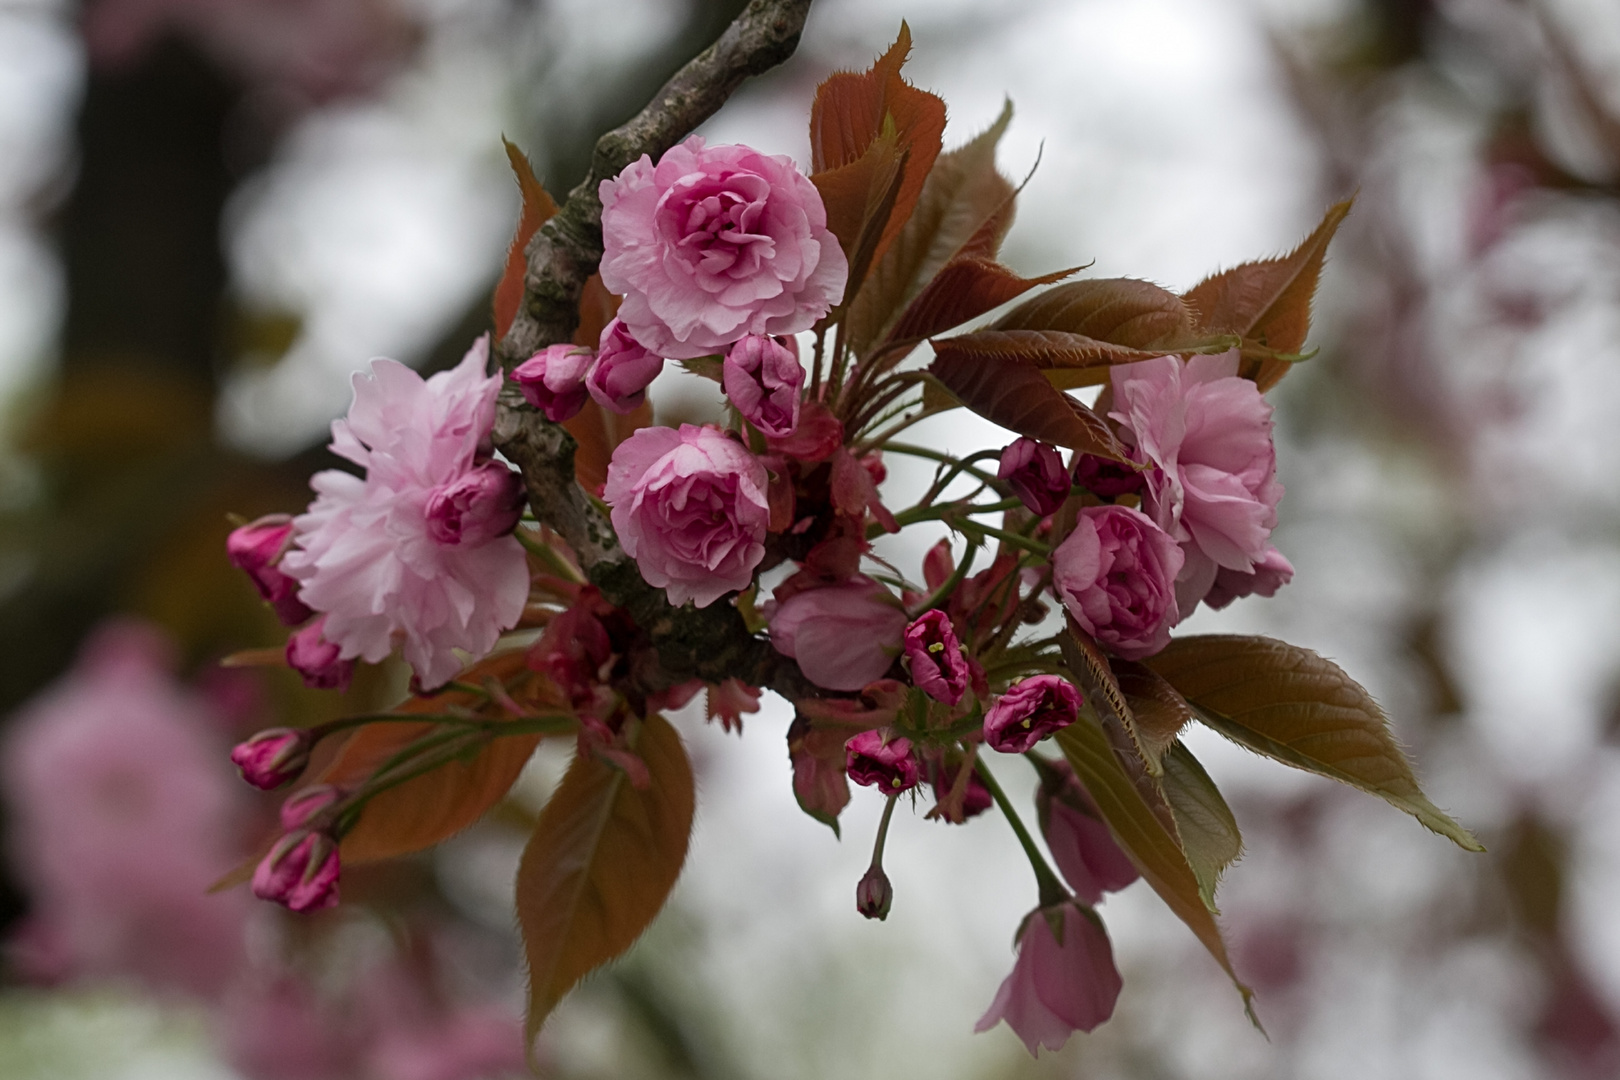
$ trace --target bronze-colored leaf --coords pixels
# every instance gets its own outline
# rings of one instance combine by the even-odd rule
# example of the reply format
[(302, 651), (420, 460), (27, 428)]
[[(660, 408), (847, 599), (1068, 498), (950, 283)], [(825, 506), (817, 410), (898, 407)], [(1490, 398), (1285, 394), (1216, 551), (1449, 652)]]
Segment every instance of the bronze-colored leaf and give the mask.
[(1297, 354), (1303, 349), (1309, 328), (1311, 305), (1329, 243), (1354, 202), (1347, 199), (1330, 207), (1319, 226), (1293, 251), (1282, 257), (1243, 264), (1206, 279), (1186, 294), (1186, 302), (1197, 311), (1199, 325), (1205, 332), (1238, 334), (1245, 342), (1241, 374), (1254, 380), (1263, 392), (1277, 383), (1290, 368), (1290, 361), (1276, 358), (1275, 354)]
[(1055, 282), (1075, 272), (1078, 268), (1062, 270), (1034, 278), (1024, 278), (991, 259), (968, 257), (954, 259), (943, 267), (908, 306), (884, 341), (884, 347), (906, 348), (977, 317), (1037, 286)]
[(528, 1035), (530, 1042), (558, 1001), (586, 974), (623, 953), (647, 927), (667, 899), (686, 857), (694, 810), (693, 775), (678, 734), (662, 717), (653, 714), (643, 724), (634, 749), (647, 766), (648, 784), (638, 788), (625, 773), (592, 756), (577, 757), (542, 812), (518, 869), (516, 899), (529, 973)]
[(519, 184), (522, 202), (520, 217), (508, 254), (507, 262), (494, 294), (493, 302), (495, 335), (497, 339), (504, 336), (512, 323), (522, 299), (524, 278), (527, 266), (525, 250), (536, 231), (558, 211), (556, 205), (535, 176), (527, 158), (512, 142), (502, 139), (511, 166)]
[(1160, 758), (1174, 745), (1181, 730), (1194, 716), (1192, 709), (1176, 690), (1151, 669), (1139, 663), (1115, 658), (1111, 663), (1113, 675), (1135, 721), (1134, 735), (1151, 771), (1158, 774)]
[(1163, 798), (1172, 812), (1183, 852), (1197, 879), (1201, 897), (1211, 912), (1216, 913), (1215, 893), (1221, 874), (1242, 855), (1242, 840), (1234, 816), (1212, 780), (1189, 750), (1178, 739), (1163, 756), (1164, 771), (1159, 783)]
[(1419, 788), (1411, 768), (1389, 730), (1387, 717), (1367, 692), (1336, 665), (1310, 651), (1270, 638), (1230, 635), (1204, 635), (1174, 639), (1164, 651), (1145, 661), (1191, 703), (1202, 721), (1246, 748), (1290, 765), (1344, 782), (1380, 797), (1417, 818), (1422, 824), (1469, 850), (1484, 850), (1472, 835), (1431, 803)]
[(1066, 617), (1067, 632), (1060, 640), (1065, 662), (1078, 682), (1083, 693), (1107, 726), (1116, 727), (1126, 735), (1132, 748), (1149, 774), (1156, 778), (1162, 771), (1159, 754), (1151, 752), (1138, 728), (1137, 720), (1106, 655), (1091, 636), (1084, 631), (1071, 617)]
[(1009, 101), (995, 123), (966, 145), (940, 155), (927, 176), (915, 208), (878, 265), (874, 267), (851, 304), (843, 328), (853, 352), (864, 357), (934, 277), (988, 226), (980, 245), (989, 249), (974, 253), (992, 259), (1011, 220), (1015, 188), (995, 167), (995, 148), (1010, 121), (1013, 109)]
[(844, 297), (849, 298), (859, 288), (878, 252), (880, 242), (904, 181), (907, 152), (892, 124), (887, 124), (862, 156), (849, 164), (815, 174), (810, 178), (820, 194), (827, 213), (828, 228), (837, 239), (848, 260), (849, 270)]
[(1085, 405), (1049, 385), (1041, 371), (1031, 363), (1017, 357), (987, 359), (951, 349), (948, 343), (962, 339), (944, 339), (936, 344), (936, 359), (927, 371), (954, 396), (977, 414), (1018, 434), (1119, 461), (1125, 460), (1124, 452), (1110, 428)]
[[(1237, 343), (1224, 336), (1199, 329), (1194, 313), (1180, 297), (1152, 283), (1132, 278), (1078, 280), (1050, 289), (1021, 304), (994, 322), (990, 330), (1007, 332), (1036, 331), (1071, 336), (1080, 347), (1078, 352), (1059, 351), (1053, 355), (1054, 366), (1075, 366), (1127, 362), (1173, 353), (1223, 350)], [(1054, 346), (1066, 338), (1052, 336)]]
[[(899, 73), (911, 46), (909, 29), (903, 22), (896, 43), (864, 73), (837, 72), (819, 85), (812, 108), (810, 128), (812, 182), (819, 183), (820, 174), (847, 166), (863, 158), (886, 128), (894, 132), (903, 163), (891, 210), (882, 222), (867, 265), (878, 264), (917, 204), (926, 178), (941, 150), (946, 108), (941, 98), (911, 86)], [(853, 277), (849, 297), (855, 296), (860, 282)], [(852, 268), (856, 262), (852, 249), (846, 245)]]
[(1190, 929), (1232, 979), (1243, 999), (1252, 1021), (1251, 990), (1235, 977), (1218, 925), (1203, 898), (1200, 882), (1175, 833), (1156, 813), (1122, 765), (1101, 725), (1087, 712), (1054, 736), (1080, 781), (1092, 797), (1114, 837), (1149, 885)]

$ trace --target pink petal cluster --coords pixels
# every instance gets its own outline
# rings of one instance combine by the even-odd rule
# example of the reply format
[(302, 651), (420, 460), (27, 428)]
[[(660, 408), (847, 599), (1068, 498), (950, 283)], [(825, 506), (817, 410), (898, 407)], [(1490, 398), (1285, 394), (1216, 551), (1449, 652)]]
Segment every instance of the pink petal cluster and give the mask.
[(336, 906), (339, 901), (340, 860), (336, 841), (325, 832), (297, 830), (283, 836), (255, 869), (251, 885), (254, 896), (280, 903), (295, 912), (304, 913)]
[(846, 769), (849, 779), (864, 786), (873, 786), (887, 794), (895, 794), (916, 786), (920, 778), (920, 769), (909, 740), (903, 737), (886, 737), (883, 731), (874, 729), (857, 734), (846, 741)]
[(322, 616), (290, 635), (285, 650), (285, 657), (289, 667), (300, 674), (306, 687), (313, 689), (328, 689), (346, 691), (351, 681), (355, 663), (353, 659), (343, 657), (341, 647), (323, 636), (327, 617)]
[(883, 584), (859, 575), (845, 582), (801, 591), (776, 606), (769, 616), (770, 641), (777, 651), (796, 660), (801, 671), (812, 682), (829, 690), (855, 691), (884, 676), (898, 655), (908, 618), (898, 599)]
[(732, 346), (723, 362), (722, 379), (725, 393), (742, 417), (768, 437), (787, 438), (797, 428), (800, 412), (800, 393), (804, 380), (804, 371), (795, 352), (774, 338), (758, 335), (746, 335)]
[(1006, 753), (1024, 753), (1048, 735), (1075, 722), (1082, 702), (1080, 692), (1068, 681), (1054, 675), (1040, 674), (1024, 679), (1011, 687), (992, 706), (986, 715), (983, 728), (985, 743), (993, 749)]
[[(295, 547), (282, 558), (282, 569), (302, 582), (298, 598), (326, 616), (321, 634), (348, 660), (382, 661), (399, 643), (423, 686), (433, 688), (453, 678), (462, 668), (455, 649), (480, 657), (490, 650), (503, 630), (515, 625), (527, 600), (529, 577), (525, 553), (515, 537), (493, 535), (510, 517), (510, 505), (499, 497), (462, 501), (455, 544), (438, 539), (448, 528), (444, 504), (465, 492), (469, 475), (490, 466), (488, 443), (501, 378), (485, 376), (489, 339), (481, 337), (458, 366), (425, 380), (405, 366), (386, 359), (373, 360), (370, 373), (354, 376), (354, 400), (346, 420), (334, 421), (332, 451), (366, 469), (364, 479), (336, 469), (317, 473), (310, 482), (318, 497), (295, 523)], [(438, 498), (441, 509), (436, 525), (430, 523), (429, 508)]]
[(1028, 438), (1020, 438), (1007, 446), (1000, 455), (997, 477), (1007, 483), (1014, 493), (1030, 511), (1042, 517), (1052, 513), (1063, 504), (1070, 491), (1070, 479), (1057, 450), (1051, 445)]
[(628, 414), (644, 402), (647, 388), (663, 369), (664, 358), (648, 350), (635, 340), (621, 319), (615, 318), (605, 327), (600, 337), (597, 355), (586, 377), (586, 386), (590, 394), (601, 406), (621, 415)]
[(281, 727), (262, 731), (232, 749), (231, 759), (248, 783), (263, 790), (272, 790), (299, 776), (308, 762), (313, 739), (308, 730)]
[(1179, 619), (1174, 583), (1183, 564), (1183, 549), (1151, 519), (1139, 511), (1116, 505), (1083, 508), (1069, 537), (1052, 553), (1053, 587), (1071, 616), (1091, 636), (1122, 658), (1136, 659), (1157, 653), (1168, 643), (1170, 629)]
[(291, 541), (293, 528), (291, 516), (277, 514), (267, 516), (233, 530), (227, 538), (227, 555), (232, 564), (247, 573), (264, 600), (271, 605), (283, 625), (294, 626), (306, 620), (313, 613), (296, 596), (298, 581), (279, 569), (279, 562)]
[(1220, 569), (1248, 575), (1267, 558), (1283, 487), (1276, 481), (1275, 453), (1272, 437), (1272, 409), (1253, 382), (1237, 376), (1239, 354), (1234, 351), (1216, 356), (1195, 356), (1185, 363), (1173, 355), (1116, 367), (1111, 371), (1115, 410), (1109, 414), (1124, 426), (1142, 459), (1156, 467), (1149, 475), (1143, 506), (1156, 523), (1182, 545), (1186, 557), (1177, 582), (1178, 603), (1184, 616), (1209, 592)]
[(611, 509), (611, 521), (625, 551), (634, 558), (646, 583), (665, 589), (671, 603), (707, 606), (728, 592), (746, 588), (762, 558), (769, 517), (767, 470), (748, 450), (715, 428), (683, 425), (678, 429), (651, 426), (637, 431), (614, 450), (603, 495)]
[(429, 535), (441, 544), (454, 545), (481, 546), (513, 532), (520, 520), (527, 501), (525, 488), (520, 474), (498, 462), (490, 460), (462, 474), (460, 478), (435, 490), (427, 504), (427, 522)]
[(914, 684), (930, 696), (947, 705), (954, 706), (960, 701), (971, 679), (968, 663), (948, 616), (942, 610), (934, 609), (923, 614), (906, 628), (903, 643), (904, 654)]
[(1045, 910), (1037, 910), (1025, 919), (1015, 966), (1000, 987), (993, 1002), (974, 1030), (984, 1032), (1004, 1020), (1025, 1044), (1031, 1054), (1036, 1056), (1040, 1045), (1054, 1051), (1062, 1047), (1075, 1030), (1090, 1031), (1110, 1017), (1123, 984), (1113, 960), (1109, 938), (1095, 915), (1068, 902), (1054, 912), (1063, 928), (1061, 943), (1053, 932)]
[(1057, 868), (1082, 902), (1092, 904), (1099, 902), (1104, 892), (1121, 890), (1138, 879), (1139, 872), (1114, 839), (1090, 795), (1074, 775), (1068, 763), (1060, 760), (1052, 764), (1051, 779), (1037, 790), (1036, 803), (1039, 822)]
[(566, 343), (548, 346), (513, 368), (509, 377), (518, 386), (526, 401), (554, 422), (564, 422), (579, 413), (588, 397), (586, 378), (594, 359), (591, 349)]
[(1269, 547), (1263, 557), (1256, 562), (1253, 572), (1245, 573), (1223, 567), (1216, 573), (1213, 585), (1202, 600), (1213, 609), (1223, 608), (1234, 600), (1250, 595), (1273, 596), (1279, 588), (1291, 581), (1295, 570), (1292, 565), (1275, 547)]
[(684, 360), (718, 352), (746, 334), (785, 335), (808, 329), (841, 299), (849, 269), (845, 256), (826, 224), (826, 212), (818, 191), (785, 156), (768, 156), (742, 145), (709, 146), (696, 134), (668, 150), (655, 166), (646, 155), (600, 185), (604, 255), (599, 269), (606, 288), (625, 297), (618, 314), (636, 340), (657, 355)]
[(94, 631), (73, 668), (9, 721), (0, 753), (0, 782), (4, 789), (8, 851), (17, 879), (31, 895), (33, 913), (20, 932), (35, 953), (32, 965), (40, 975), (138, 979), (149, 986), (212, 995), (222, 988), (242, 959), (242, 933), (252, 903), (240, 892), (209, 895), (207, 888), (236, 859), (240, 791), (220, 762), (224, 748), (214, 736), (222, 723), (203, 698), (178, 683), (171, 674), (171, 648), (158, 631), (142, 624), (113, 622)]

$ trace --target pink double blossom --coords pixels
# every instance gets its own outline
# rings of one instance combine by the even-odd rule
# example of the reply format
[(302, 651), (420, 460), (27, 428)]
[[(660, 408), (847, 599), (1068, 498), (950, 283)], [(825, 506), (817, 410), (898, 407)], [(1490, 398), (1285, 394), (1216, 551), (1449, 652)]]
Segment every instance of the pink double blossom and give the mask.
[(791, 435), (798, 425), (801, 404), (800, 393), (804, 379), (804, 371), (796, 352), (774, 338), (758, 335), (745, 335), (731, 347), (722, 365), (722, 382), (726, 395), (741, 416), (768, 437), (785, 438)]
[(1195, 356), (1184, 363), (1174, 355), (1112, 368), (1111, 376), (1116, 408), (1109, 415), (1122, 424), (1141, 459), (1156, 467), (1149, 473), (1143, 508), (1184, 550), (1185, 560), (1177, 581), (1178, 603), (1183, 617), (1209, 592), (1220, 569), (1251, 575), (1266, 558), (1283, 488), (1276, 480), (1275, 451), (1272, 439), (1272, 409), (1253, 382), (1237, 376), (1239, 356), (1236, 350), (1216, 356)]
[(983, 729), (986, 745), (1005, 753), (1022, 753), (1050, 734), (1074, 722), (1082, 702), (1080, 692), (1068, 681), (1054, 675), (1040, 674), (1022, 680), (1008, 689), (991, 707), (985, 717)]
[(613, 318), (604, 329), (600, 337), (597, 355), (585, 378), (585, 385), (590, 395), (602, 407), (621, 415), (630, 413), (644, 402), (647, 389), (663, 368), (664, 358), (642, 346), (631, 334), (621, 319)]
[(683, 424), (679, 429), (652, 427), (640, 429), (615, 449), (608, 471), (603, 499), (611, 506), (611, 519), (624, 550), (635, 559), (646, 583), (665, 589), (671, 604), (693, 603), (704, 608), (726, 593), (747, 588), (762, 557), (769, 518), (767, 470), (747, 449), (717, 429)]
[(1122, 658), (1136, 659), (1157, 653), (1168, 643), (1170, 629), (1179, 619), (1174, 584), (1183, 564), (1183, 549), (1150, 518), (1138, 511), (1116, 505), (1083, 508), (1069, 537), (1052, 552), (1053, 588), (1071, 616), (1091, 636)]
[(908, 618), (898, 599), (884, 585), (861, 575), (844, 582), (797, 592), (776, 606), (769, 616), (769, 636), (775, 650), (796, 660), (801, 671), (811, 682), (830, 690), (855, 691), (884, 676), (898, 655)]
[(903, 643), (904, 653), (913, 683), (931, 697), (947, 705), (954, 706), (960, 701), (971, 679), (972, 672), (947, 614), (937, 608), (926, 612), (906, 628)]
[(808, 329), (842, 298), (848, 271), (846, 256), (829, 230), (820, 194), (786, 156), (769, 156), (742, 145), (709, 146), (695, 134), (667, 151), (656, 165), (646, 155), (600, 185), (604, 250), (599, 272), (609, 291), (625, 296), (618, 314), (638, 342), (660, 356), (686, 360), (720, 351), (746, 334), (785, 335)]
[(326, 616), (321, 635), (339, 648), (341, 660), (381, 661), (399, 644), (424, 687), (438, 687), (462, 669), (457, 649), (478, 657), (490, 651), (502, 631), (516, 624), (528, 597), (529, 574), (523, 548), (512, 535), (494, 535), (512, 519), (512, 504), (499, 495), (468, 493), (469, 475), (480, 473), (476, 484), (492, 487), (481, 471), (494, 467), (488, 445), (501, 378), (486, 376), (488, 338), (480, 338), (457, 367), (426, 379), (392, 360), (374, 360), (369, 374), (356, 374), (349, 417), (333, 422), (333, 451), (367, 470), (363, 478), (336, 469), (317, 473), (310, 482), (318, 497), (295, 523), (295, 547), (282, 558), (282, 568), (302, 583), (298, 598)]
[[(1054, 1051), (1061, 1048), (1075, 1030), (1091, 1031), (1111, 1016), (1123, 982), (1113, 960), (1110, 942), (1096, 915), (1069, 902), (1055, 909), (1039, 909), (1027, 916), (1022, 928), (1015, 967), (1001, 985), (990, 1007), (974, 1028), (983, 1033), (1004, 1020), (1034, 1056), (1041, 1046)], [(1054, 934), (1048, 915), (1062, 926), (1061, 940)]]

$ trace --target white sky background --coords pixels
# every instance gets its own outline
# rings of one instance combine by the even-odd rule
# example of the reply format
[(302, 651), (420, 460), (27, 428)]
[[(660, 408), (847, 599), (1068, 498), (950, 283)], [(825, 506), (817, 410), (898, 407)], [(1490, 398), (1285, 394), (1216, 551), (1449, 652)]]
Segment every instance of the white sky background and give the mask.
[[(807, 111), (815, 83), (833, 67), (865, 68), (908, 18), (915, 44), (907, 75), (949, 104), (948, 147), (984, 128), (1009, 96), (1017, 109), (999, 161), (1017, 179), (1041, 156), (1003, 257), (1026, 274), (1094, 261), (1090, 275), (1143, 277), (1179, 290), (1224, 266), (1290, 248), (1335, 197), (1268, 55), (1263, 15), (1300, 24), (1333, 16), (1333, 0), (1030, 0), (993, 6), (974, 0), (817, 0), (798, 56), (703, 127), (708, 137), (805, 158)], [(1005, 1028), (977, 1038), (970, 1031), (1011, 962), (1010, 935), (1035, 894), (1007, 825), (993, 816), (956, 830), (899, 811), (886, 860), (897, 898), (888, 923), (866, 923), (853, 912), (853, 887), (865, 867), (881, 800), (858, 788), (840, 842), (795, 807), (783, 740), (787, 710), (777, 701), (737, 741), (689, 717), (682, 727), (701, 772), (698, 834), (675, 902), (704, 928), (700, 965), (688, 976), (732, 1027), (732, 1042), (758, 1077), (997, 1076), (1028, 1058)], [(373, 354), (415, 358), (494, 276), (516, 215), (516, 197), (497, 138), (526, 115), (490, 55), (532, 56), (535, 41), (509, 42), (472, 4), (440, 4), (423, 62), (374, 100), (311, 114), (233, 201), (227, 244), (239, 288), (249, 301), (302, 314), (307, 334), (277, 366), (238, 378), (220, 406), (224, 433), (242, 447), (273, 455), (304, 447), (348, 404), (347, 378)], [(1489, 941), (1430, 965), (1407, 936), (1418, 912), (1455, 901), (1466, 858), (1380, 802), (1348, 793), (1322, 844), (1333, 875), (1305, 880), (1289, 867), (1278, 829), (1243, 816), (1243, 793), (1320, 792), (1324, 783), (1253, 759), (1209, 736), (1188, 739), (1237, 806), (1251, 853), (1228, 877), (1223, 906), (1236, 933), (1267, 924), (1288, 888), (1312, 888), (1335, 945), (1309, 977), (1336, 1017), (1305, 1017), (1270, 1045), (1249, 1029), (1224, 978), (1142, 884), (1103, 907), (1126, 983), (1117, 1019), (1093, 1040), (1077, 1039), (1061, 1061), (1086, 1057), (1100, 1076), (1126, 1075), (1132, 1048), (1154, 1044), (1175, 1077), (1508, 1077), (1535, 1075), (1510, 1034), (1536, 1000), (1521, 957)], [(1475, 826), (1500, 822), (1513, 798), (1534, 797), (1561, 815), (1620, 808), (1612, 752), (1592, 750), (1620, 644), (1620, 559), (1606, 538), (1561, 516), (1573, 505), (1615, 510), (1613, 395), (1582, 393), (1583, 379), (1613, 357), (1612, 297), (1593, 297), (1535, 356), (1541, 396), (1524, 423), (1540, 450), (1497, 452), (1544, 504), (1536, 528), (1509, 512), (1485, 523), (1498, 534), (1453, 585), (1451, 654), (1470, 685), (1474, 743), (1424, 747), (1419, 769), (1433, 798)], [(1416, 698), (1397, 630), (1425, 571), (1418, 558), (1436, 516), (1455, 510), (1433, 476), (1353, 443), (1281, 444), (1285, 498), (1279, 541), (1300, 575), (1278, 598), (1195, 619), (1190, 629), (1270, 632), (1336, 657), (1399, 716)], [(61, 300), (55, 262), (25, 211), (45, 178), (65, 168), (81, 57), (55, 6), (42, 0), (0, 7), (0, 397), (19, 393), (48, 373)], [(635, 59), (652, 38), (618, 31), (667, 18), (658, 0), (571, 0), (553, 5), (551, 86)], [(1576, 898), (1595, 976), (1620, 1002), (1620, 931), (1609, 914), (1620, 873), (1620, 847), (1592, 828)], [(1433, 209), (1438, 257), (1454, 244), (1466, 129), (1429, 114), (1402, 118), (1433, 165), (1401, 176)], [(581, 1000), (558, 1013), (559, 1054), (599, 1062), (613, 1056)], [(918, 437), (977, 447), (1006, 441), (992, 426), (958, 412), (919, 429)], [(1525, 262), (1553, 274), (1593, 235), (1525, 235)], [(927, 471), (891, 458), (891, 506)], [(1027, 807), (1028, 771), (1007, 760), (997, 773)], [(1332, 332), (1334, 271), (1330, 263), (1321, 326)], [(932, 535), (920, 535), (904, 558), (910, 567)]]

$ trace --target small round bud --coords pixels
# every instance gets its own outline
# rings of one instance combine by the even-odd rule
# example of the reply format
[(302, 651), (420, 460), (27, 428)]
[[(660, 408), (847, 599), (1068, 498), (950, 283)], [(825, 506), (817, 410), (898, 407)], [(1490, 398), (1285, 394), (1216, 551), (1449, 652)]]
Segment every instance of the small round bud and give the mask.
[(238, 745), (231, 751), (231, 758), (247, 782), (263, 790), (272, 790), (296, 778), (306, 767), (313, 741), (308, 731), (282, 727), (265, 730)]
[(856, 895), (857, 911), (867, 919), (885, 920), (892, 906), (893, 892), (892, 885), (881, 867), (872, 866), (858, 883)]

